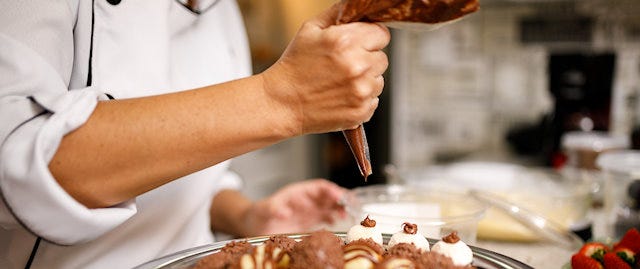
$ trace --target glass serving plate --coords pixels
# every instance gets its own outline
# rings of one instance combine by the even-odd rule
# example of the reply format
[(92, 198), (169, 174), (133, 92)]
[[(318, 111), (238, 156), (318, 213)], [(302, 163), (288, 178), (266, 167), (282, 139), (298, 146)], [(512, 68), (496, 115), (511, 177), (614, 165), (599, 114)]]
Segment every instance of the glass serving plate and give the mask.
[[(186, 269), (191, 268), (202, 258), (218, 251), (231, 241), (223, 241), (215, 243), (185, 250), (156, 259), (135, 267), (137, 269)], [(480, 269), (532, 269), (534, 268), (507, 256), (484, 249), (472, 246), (470, 246), (473, 252), (473, 265)], [(268, 236), (263, 236), (261, 237), (255, 237), (246, 239), (250, 244), (259, 245), (270, 238)], [(298, 240), (309, 234), (287, 234), (288, 237)], [(391, 236), (390, 234), (383, 234), (384, 243), (387, 244)], [(334, 233), (342, 239), (346, 239), (346, 233)], [(438, 240), (429, 239), (431, 246)]]

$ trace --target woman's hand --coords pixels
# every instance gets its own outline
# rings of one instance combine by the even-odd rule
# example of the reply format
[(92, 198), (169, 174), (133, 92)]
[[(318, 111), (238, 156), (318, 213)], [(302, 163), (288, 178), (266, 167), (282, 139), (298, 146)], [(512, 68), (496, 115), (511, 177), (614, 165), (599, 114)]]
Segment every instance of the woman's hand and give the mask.
[(336, 219), (340, 219), (346, 217), (345, 209), (337, 203), (346, 190), (328, 181), (320, 179), (315, 179), (291, 184), (286, 186), (264, 200), (258, 201), (252, 204), (245, 214), (246, 233), (250, 236), (284, 233), (292, 233), (307, 232), (321, 224), (332, 224)]
[(288, 110), (292, 118), (282, 120), (291, 120), (297, 134), (318, 133), (351, 129), (370, 119), (378, 105), (378, 97), (381, 93), (384, 85), (384, 79), (382, 75), (388, 67), (388, 57), (382, 50), (390, 42), (390, 34), (387, 28), (379, 24), (365, 23), (353, 23), (334, 26), (339, 9), (335, 5), (317, 18), (305, 22), (280, 59), (271, 67), (260, 75), (263, 79), (266, 95), (273, 101), (275, 106)]

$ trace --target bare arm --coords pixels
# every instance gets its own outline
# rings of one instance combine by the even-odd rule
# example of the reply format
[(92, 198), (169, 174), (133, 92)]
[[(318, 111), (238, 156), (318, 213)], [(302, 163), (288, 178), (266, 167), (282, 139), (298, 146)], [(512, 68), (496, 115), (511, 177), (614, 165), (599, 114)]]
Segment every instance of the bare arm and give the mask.
[(49, 167), (60, 184), (78, 200), (90, 207), (101, 207), (113, 205), (157, 187), (171, 180), (202, 169), (243, 153), (274, 143), (297, 134), (296, 124), (290, 113), (273, 107), (265, 97), (259, 75), (250, 78), (200, 89), (154, 97), (100, 102), (88, 122), (77, 130), (65, 136)]
[(213, 230), (223, 232), (242, 237), (246, 237), (273, 234), (309, 232), (324, 223), (332, 224), (335, 219), (347, 217), (344, 208), (337, 203), (347, 191), (331, 182), (321, 179), (315, 179), (289, 184), (263, 200), (254, 202), (248, 199), (238, 192), (231, 190), (226, 190), (219, 193), (214, 197), (211, 208), (211, 224)]
[(379, 25), (359, 23), (331, 27), (337, 13), (333, 9), (304, 25), (278, 62), (260, 75), (189, 91), (144, 98), (100, 102), (88, 121), (80, 128), (65, 136), (49, 167), (53, 175), (64, 189), (77, 200), (89, 207), (107, 207), (127, 200), (183, 176), (255, 149), (267, 146), (288, 138), (304, 134), (343, 130), (369, 120), (377, 106), (377, 96), (381, 93), (384, 82), (381, 76), (388, 64), (386, 56), (381, 50), (388, 44), (390, 36), (387, 29)]

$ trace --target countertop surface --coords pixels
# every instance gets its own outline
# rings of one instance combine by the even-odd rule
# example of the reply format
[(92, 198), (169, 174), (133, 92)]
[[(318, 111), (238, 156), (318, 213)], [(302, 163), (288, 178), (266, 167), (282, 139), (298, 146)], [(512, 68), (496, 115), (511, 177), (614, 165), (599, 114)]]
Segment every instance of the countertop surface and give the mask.
[(556, 268), (560, 268), (569, 262), (574, 250), (570, 250), (559, 246), (544, 242), (524, 243), (508, 242), (486, 241), (480, 240), (474, 245), (476, 246), (505, 255), (522, 262), (534, 268), (546, 268), (551, 269)]

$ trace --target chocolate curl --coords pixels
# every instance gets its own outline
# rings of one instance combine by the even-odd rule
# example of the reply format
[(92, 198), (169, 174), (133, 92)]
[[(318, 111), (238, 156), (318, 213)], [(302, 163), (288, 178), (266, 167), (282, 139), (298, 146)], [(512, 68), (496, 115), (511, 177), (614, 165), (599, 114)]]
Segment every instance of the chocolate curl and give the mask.
[(342, 131), (343, 134), (358, 164), (359, 169), (361, 174), (364, 178), (366, 182), (369, 175), (373, 174), (372, 173), (369, 150), (368, 144), (365, 132), (362, 124), (355, 129), (351, 130), (346, 130)]

